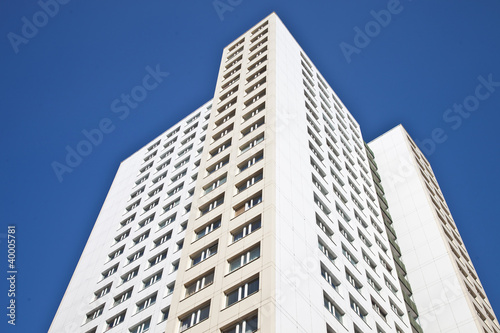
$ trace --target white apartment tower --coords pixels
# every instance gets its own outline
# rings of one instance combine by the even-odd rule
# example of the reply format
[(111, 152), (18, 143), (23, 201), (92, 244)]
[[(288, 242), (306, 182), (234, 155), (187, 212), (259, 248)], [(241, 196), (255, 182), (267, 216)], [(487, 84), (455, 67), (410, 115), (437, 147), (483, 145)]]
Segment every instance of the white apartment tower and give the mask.
[(470, 258), (429, 163), (402, 126), (400, 125), (377, 138), (369, 144), (375, 154), (387, 198), (395, 225), (416, 302), (419, 308), (422, 328), (427, 332), (494, 333), (500, 333), (500, 327)]
[(85, 248), (49, 331), (55, 333), (149, 332), (168, 333), (245, 333), (258, 332), (357, 333), (422, 332), (405, 267), (372, 153), (363, 140), (359, 126), (274, 12), (227, 46), (223, 52), (214, 98), (127, 159), (122, 162)]

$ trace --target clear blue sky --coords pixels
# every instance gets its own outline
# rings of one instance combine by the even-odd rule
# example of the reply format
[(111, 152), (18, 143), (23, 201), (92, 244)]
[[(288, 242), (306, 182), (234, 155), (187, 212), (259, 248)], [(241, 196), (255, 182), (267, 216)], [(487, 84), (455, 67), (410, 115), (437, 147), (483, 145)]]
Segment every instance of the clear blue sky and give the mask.
[[(270, 13), (276, 12), (361, 125), (367, 142), (401, 122), (417, 141), (430, 138), (434, 129), (441, 128), (447, 139), (427, 154), (493, 307), (500, 312), (500, 297), (498, 256), (500, 252), (498, 206), (500, 199), (498, 126), (500, 119), (500, 87), (494, 83), (479, 89), (479, 100), (476, 96), (480, 77), (500, 83), (500, 2), (491, 0), (461, 1), (402, 0), (397, 7), (393, 0), (321, 1), (230, 0), (233, 4), (218, 13), (211, 1), (60, 0), (59, 8), (47, 7), (51, 15), (43, 15), (37, 1), (4, 0), (0, 4), (0, 108), (3, 118), (1, 125), (1, 185), (0, 266), (4, 277), (7, 270), (7, 252), (5, 235), (9, 224), (17, 225), (17, 326), (7, 328), (8, 332), (46, 332), (55, 313), (120, 162), (213, 96), (222, 48)], [(114, 128), (93, 151), (59, 181), (52, 167), (54, 160), (64, 164), (67, 146), (74, 148), (85, 138), (82, 131), (94, 129), (107, 117)], [(112, 103), (141, 83), (149, 67), (153, 68), (170, 73), (125, 117), (112, 111)], [(2, 277), (0, 286), (0, 331), (6, 332), (7, 283)], [(389, 7), (393, 12), (378, 31), (371, 10), (378, 12)], [(355, 28), (370, 29), (370, 41), (355, 39)], [(452, 105), (465, 103), (471, 111), (454, 109)], [(347, 59), (340, 46), (342, 42), (349, 52)]]

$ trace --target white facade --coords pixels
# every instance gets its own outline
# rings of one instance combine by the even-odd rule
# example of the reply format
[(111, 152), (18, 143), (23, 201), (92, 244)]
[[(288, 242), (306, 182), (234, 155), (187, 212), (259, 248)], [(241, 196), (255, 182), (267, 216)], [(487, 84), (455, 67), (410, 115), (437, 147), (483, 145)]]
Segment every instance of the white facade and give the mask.
[(399, 125), (368, 144), (374, 152), (399, 240), (416, 302), (419, 308), (421, 325), (425, 332), (496, 333), (500, 332), (500, 327), (455, 224), (429, 163), (401, 125)]
[(276, 15), (273, 13), (226, 47), (223, 53), (214, 98), (123, 162), (120, 167), (49, 332), (91, 333), (96, 332), (217, 332), (221, 333), (280, 332), (334, 333), (349, 332), (422, 332), (405, 269), (371, 151), (365, 144), (358, 124)]

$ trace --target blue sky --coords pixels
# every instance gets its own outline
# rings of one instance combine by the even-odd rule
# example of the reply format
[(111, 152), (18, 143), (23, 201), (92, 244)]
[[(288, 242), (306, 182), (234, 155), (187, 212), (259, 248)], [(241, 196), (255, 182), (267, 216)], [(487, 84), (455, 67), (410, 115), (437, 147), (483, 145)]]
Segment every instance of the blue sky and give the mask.
[[(214, 90), (222, 49), (272, 11), (276, 12), (361, 125), (365, 141), (369, 141), (401, 122), (428, 156), (467, 247), (494, 309), (500, 311), (500, 289), (497, 285), (500, 269), (497, 264), (500, 251), (498, 213), (499, 189), (498, 165), (500, 161), (498, 131), (500, 116), (500, 2), (491, 0), (462, 1), (384, 0), (334, 1), (220, 0), (216, 9), (212, 0), (172, 1), (92, 0), (82, 1), (42, 0), (49, 15), (41, 13), (42, 7), (35, 1), (4, 0), (0, 4), (0, 108), (3, 117), (0, 134), (3, 153), (0, 157), (2, 195), (0, 203), (3, 214), (0, 227), (0, 252), (2, 276), (7, 274), (6, 225), (16, 225), (17, 249), (17, 326), (7, 326), (5, 313), (0, 315), (0, 330), (11, 332), (44, 332), (48, 329), (120, 162), (212, 97)], [(54, 161), (64, 165), (68, 147), (74, 150), (91, 130), (100, 126), (107, 130), (98, 144), (88, 148), (91, 152), (58, 177), (53, 169)], [(130, 94), (149, 72), (155, 70), (165, 73), (128, 114), (113, 112), (112, 104), (123, 107), (122, 94)], [(0, 283), (1, 309), (8, 303), (6, 279), (2, 278)], [(381, 15), (380, 10), (390, 10), (391, 17)], [(377, 16), (382, 24), (374, 25)]]

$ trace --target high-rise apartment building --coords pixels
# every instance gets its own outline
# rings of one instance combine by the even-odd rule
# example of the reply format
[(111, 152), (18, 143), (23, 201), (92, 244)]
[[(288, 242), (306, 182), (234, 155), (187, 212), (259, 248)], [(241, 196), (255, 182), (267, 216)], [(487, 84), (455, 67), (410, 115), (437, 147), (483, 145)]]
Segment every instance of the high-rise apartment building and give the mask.
[(499, 333), (500, 329), (497, 320), (469, 256), (429, 163), (402, 126), (398, 126), (368, 144), (375, 154), (388, 202), (399, 238), (409, 278), (413, 288), (414, 298), (419, 308), (422, 327), (428, 332)]
[(49, 331), (54, 333), (133, 332), (215, 332), (222, 333), (283, 332), (333, 333), (348, 332), (422, 332), (396, 233), (388, 208), (373, 154), (364, 141), (358, 124), (275, 14), (272, 14), (224, 48), (214, 98), (127, 159), (121, 164), (93, 230)]

